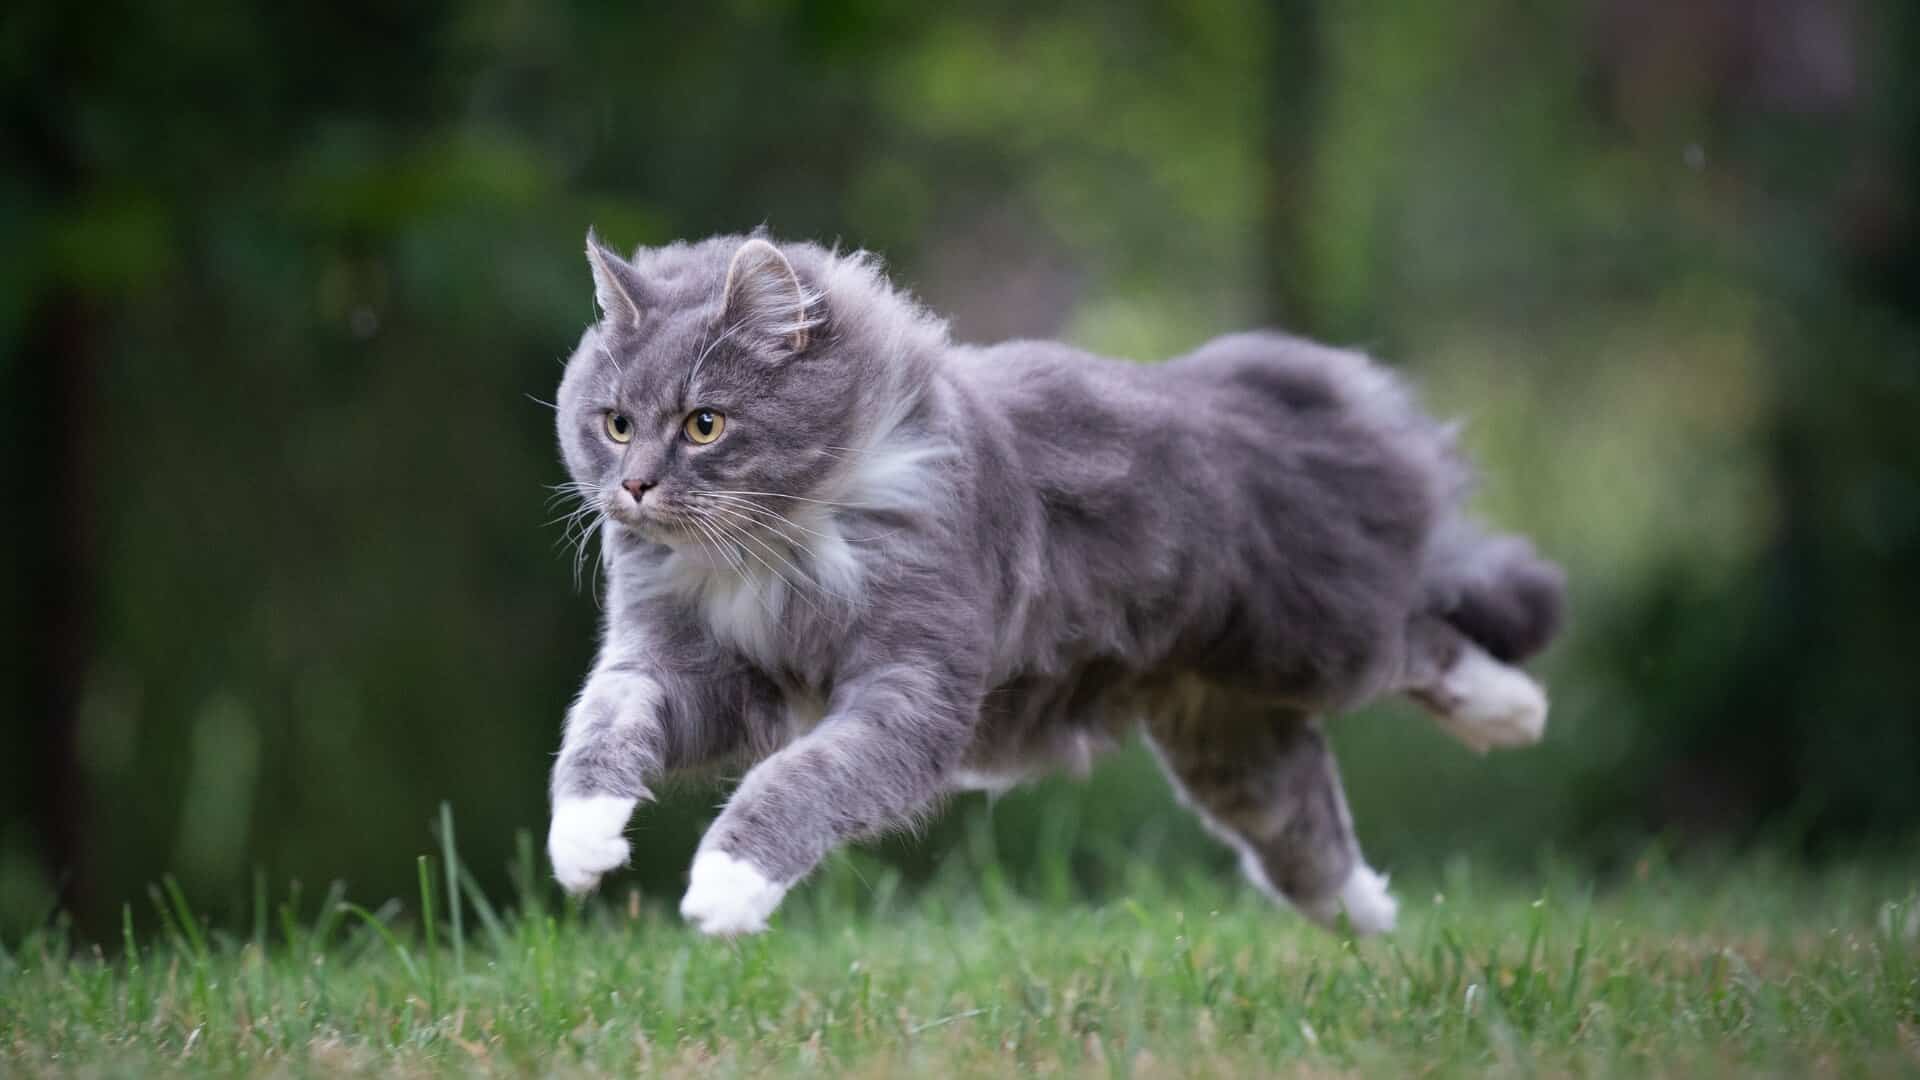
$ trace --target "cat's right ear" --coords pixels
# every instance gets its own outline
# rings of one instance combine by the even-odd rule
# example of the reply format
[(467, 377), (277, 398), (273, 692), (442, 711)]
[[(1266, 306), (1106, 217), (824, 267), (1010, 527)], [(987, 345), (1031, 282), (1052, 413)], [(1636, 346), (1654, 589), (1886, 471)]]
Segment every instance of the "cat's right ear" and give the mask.
[(586, 253), (594, 278), (597, 303), (605, 318), (620, 326), (638, 329), (647, 286), (634, 266), (601, 244), (593, 229), (589, 228), (586, 238)]

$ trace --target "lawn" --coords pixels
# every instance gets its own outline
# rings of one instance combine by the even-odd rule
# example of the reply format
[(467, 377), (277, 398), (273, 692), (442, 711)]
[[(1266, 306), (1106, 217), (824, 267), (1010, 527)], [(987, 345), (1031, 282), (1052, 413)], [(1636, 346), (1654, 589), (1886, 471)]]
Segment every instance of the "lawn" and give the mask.
[[(513, 908), (488, 905), (448, 850), (420, 861), (427, 920), (419, 896), (367, 910), (334, 893), (258, 900), (253, 925), (231, 933), (204, 926), (168, 882), (141, 909), (160, 929), (140, 936), (130, 907), (124, 941), (81, 944), (59, 922), (0, 953), (0, 1074), (198, 1072), (336, 1075), (351, 1072), (980, 1074), (1480, 1074), (1488, 1072), (1660, 1075), (1711, 1073), (1920, 1075), (1920, 917), (1911, 862), (1856, 863), (1815, 873), (1756, 858), (1676, 869), (1656, 855), (1599, 885), (1562, 867), (1493, 880), (1460, 861), (1429, 879), (1401, 881), (1402, 928), (1390, 938), (1355, 940), (1315, 930), (1228, 880), (1136, 868), (1106, 896), (1080, 897), (1070, 882), (1024, 891), (976, 859), (916, 890), (870, 859), (842, 855), (790, 899), (771, 934), (732, 943), (699, 939), (676, 922), (669, 898), (614, 892), (583, 909), (560, 904), (539, 884), (529, 843)], [(464, 903), (451, 905), (445, 885), (451, 866)]]

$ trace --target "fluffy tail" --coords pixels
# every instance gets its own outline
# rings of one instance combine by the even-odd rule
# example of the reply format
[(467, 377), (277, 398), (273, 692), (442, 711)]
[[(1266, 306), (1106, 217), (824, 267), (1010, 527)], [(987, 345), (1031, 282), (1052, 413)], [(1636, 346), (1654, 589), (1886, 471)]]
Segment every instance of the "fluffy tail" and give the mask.
[(1457, 520), (1441, 530), (1434, 543), (1428, 566), (1431, 610), (1502, 663), (1517, 663), (1541, 651), (1557, 633), (1564, 614), (1565, 572), (1539, 555), (1528, 540), (1515, 536), (1490, 536), (1466, 522)]

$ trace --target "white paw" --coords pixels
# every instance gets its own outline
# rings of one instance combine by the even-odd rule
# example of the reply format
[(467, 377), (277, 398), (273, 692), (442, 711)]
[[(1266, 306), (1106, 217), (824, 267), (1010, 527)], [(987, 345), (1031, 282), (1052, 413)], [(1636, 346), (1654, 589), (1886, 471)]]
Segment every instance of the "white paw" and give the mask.
[(1375, 934), (1389, 932), (1396, 926), (1398, 903), (1388, 890), (1388, 879), (1362, 863), (1358, 863), (1338, 894), (1339, 903), (1346, 912), (1353, 929), (1359, 934)]
[(1388, 890), (1386, 877), (1377, 873), (1363, 863), (1356, 863), (1347, 880), (1334, 895), (1302, 907), (1303, 912), (1320, 923), (1332, 927), (1340, 913), (1344, 912), (1353, 931), (1361, 936), (1390, 932), (1396, 924), (1398, 903)]
[(555, 803), (549, 834), (548, 851), (555, 877), (568, 893), (581, 894), (594, 888), (605, 873), (626, 863), (630, 848), (623, 831), (638, 800), (618, 796), (598, 795), (586, 797), (563, 797)]
[(759, 932), (766, 929), (766, 921), (784, 897), (787, 888), (768, 879), (751, 864), (720, 851), (703, 851), (697, 855), (691, 867), (689, 888), (681, 904), (681, 915), (708, 935), (729, 936)]
[(1468, 648), (1446, 674), (1441, 688), (1452, 706), (1439, 718), (1443, 727), (1470, 748), (1483, 753), (1492, 748), (1508, 748), (1538, 743), (1544, 733), (1549, 703), (1542, 688), (1520, 670), (1495, 660), (1477, 648)]

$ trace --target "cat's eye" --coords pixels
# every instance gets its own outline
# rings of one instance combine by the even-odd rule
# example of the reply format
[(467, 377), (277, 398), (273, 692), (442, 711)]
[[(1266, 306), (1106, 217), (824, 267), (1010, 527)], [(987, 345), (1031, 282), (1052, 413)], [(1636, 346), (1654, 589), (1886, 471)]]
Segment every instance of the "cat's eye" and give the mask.
[(696, 444), (704, 445), (714, 442), (721, 434), (725, 426), (725, 415), (713, 409), (698, 409), (688, 415), (683, 425), (683, 429), (688, 439)]
[(607, 434), (614, 442), (624, 444), (630, 441), (634, 432), (634, 426), (630, 418), (622, 414), (610, 411), (606, 414), (605, 423)]

